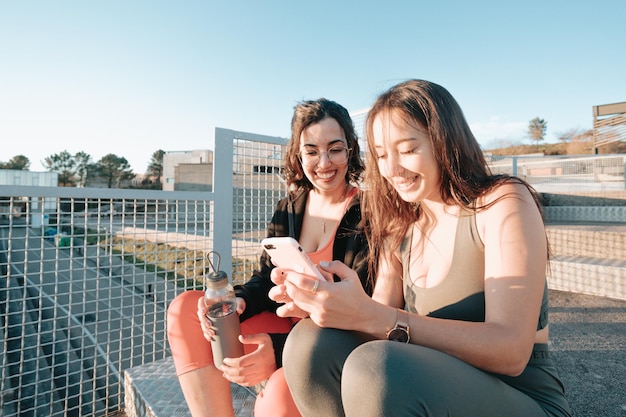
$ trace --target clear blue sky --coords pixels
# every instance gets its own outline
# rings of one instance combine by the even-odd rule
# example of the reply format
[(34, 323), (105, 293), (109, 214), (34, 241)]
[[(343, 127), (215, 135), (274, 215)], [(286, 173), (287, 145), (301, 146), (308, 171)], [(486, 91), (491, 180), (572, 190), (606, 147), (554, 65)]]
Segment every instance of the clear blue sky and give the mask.
[(458, 99), (479, 142), (485, 147), (500, 139), (521, 142), (527, 135), (528, 122), (537, 115), (548, 122), (547, 141), (555, 141), (559, 133), (572, 129), (592, 129), (592, 106), (626, 101), (626, 1), (533, 0), (510, 2), (484, 1), (344, 1), (334, 0), (302, 1), (80, 0), (38, 0), (18, 1), (0, 0), (0, 162), (22, 153), (30, 159), (32, 171), (44, 171), (41, 161), (53, 153), (86, 151), (96, 161), (109, 152), (127, 158), (135, 172), (144, 173), (152, 153), (158, 149), (169, 151), (207, 149), (215, 127), (287, 137), (293, 107), (299, 100), (325, 97), (338, 101), (352, 112), (369, 106), (378, 94), (393, 84), (409, 78), (422, 78), (442, 84)]

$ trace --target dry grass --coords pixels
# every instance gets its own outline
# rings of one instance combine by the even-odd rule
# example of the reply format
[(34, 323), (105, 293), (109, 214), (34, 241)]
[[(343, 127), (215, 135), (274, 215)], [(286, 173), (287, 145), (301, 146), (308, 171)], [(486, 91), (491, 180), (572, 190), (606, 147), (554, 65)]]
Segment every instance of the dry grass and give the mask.
[[(126, 261), (138, 266), (142, 266), (148, 270), (160, 272), (165, 278), (186, 282), (188, 286), (203, 285), (203, 277), (206, 270), (211, 267), (204, 251), (177, 247), (163, 243), (157, 243), (125, 237), (116, 236), (99, 242), (101, 246), (105, 249), (119, 255)], [(246, 278), (250, 276), (252, 269), (257, 266), (249, 261), (232, 258), (233, 270), (231, 274), (234, 284), (239, 284), (244, 282)]]
[[(495, 156), (507, 156), (524, 155), (538, 153), (542, 153), (545, 155), (569, 155), (592, 154), (593, 141), (571, 141), (571, 142), (551, 143), (540, 142), (535, 144), (511, 146), (495, 149), (489, 149), (485, 151)], [(618, 142), (603, 146), (598, 149), (598, 154), (611, 154), (626, 153), (626, 142)]]

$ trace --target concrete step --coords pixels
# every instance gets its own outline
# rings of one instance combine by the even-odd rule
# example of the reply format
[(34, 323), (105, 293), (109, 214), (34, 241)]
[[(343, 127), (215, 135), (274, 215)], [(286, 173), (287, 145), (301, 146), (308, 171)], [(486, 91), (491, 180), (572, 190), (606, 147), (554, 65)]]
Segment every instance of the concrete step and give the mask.
[(553, 225), (547, 224), (546, 231), (553, 256), (580, 256), (603, 259), (626, 259), (626, 225)]
[[(176, 375), (172, 358), (168, 357), (161, 360), (132, 368), (124, 371), (124, 403), (126, 416), (131, 417), (191, 417)], [(236, 384), (231, 384), (234, 411), (236, 417), (252, 417), (256, 395), (253, 390)]]
[(559, 290), (626, 300), (626, 224), (597, 224), (573, 224), (561, 225), (547, 224), (546, 230), (552, 253), (552, 257), (548, 282), (550, 288)]
[(551, 289), (599, 296), (622, 300), (626, 300), (626, 259), (602, 259), (579, 256), (560, 255), (552, 258), (550, 265), (550, 273), (548, 277), (548, 284)]

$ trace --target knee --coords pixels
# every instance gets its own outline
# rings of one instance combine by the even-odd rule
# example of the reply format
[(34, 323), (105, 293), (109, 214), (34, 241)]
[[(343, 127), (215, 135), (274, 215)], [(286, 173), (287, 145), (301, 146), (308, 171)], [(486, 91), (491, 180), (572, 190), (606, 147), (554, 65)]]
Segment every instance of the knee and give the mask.
[(372, 341), (356, 348), (349, 356), (346, 360), (343, 371), (342, 380), (343, 387), (348, 390), (355, 389), (360, 392), (364, 381), (380, 381), (387, 373), (387, 365), (385, 365), (387, 354), (385, 347), (386, 342)]
[[(458, 382), (474, 378), (474, 372), (481, 372), (457, 359), (436, 350), (420, 346), (377, 340), (362, 345), (355, 349), (346, 360), (341, 380), (342, 398), (347, 416), (412, 415), (431, 415), (429, 411), (443, 403), (442, 393), (454, 393), (449, 388)], [(367, 396), (362, 396), (364, 384), (367, 384)], [(412, 401), (404, 401), (408, 397)]]
[(329, 376), (335, 374), (334, 370), (342, 364), (346, 356), (339, 353), (340, 347), (344, 342), (341, 338), (340, 330), (324, 328), (320, 328), (309, 319), (300, 321), (289, 334), (283, 352), (283, 365), (286, 379), (293, 390), (292, 383), (297, 386), (302, 384), (307, 385), (314, 380), (328, 380)]
[(309, 319), (299, 321), (289, 335), (283, 351), (283, 362), (286, 378), (291, 388), (291, 381), (301, 380), (307, 383), (314, 380), (333, 381), (340, 377), (345, 360), (357, 346), (371, 339), (372, 337), (361, 333), (329, 328), (320, 328)]
[[(291, 365), (305, 364), (314, 360), (311, 355), (315, 355), (315, 351), (320, 349), (319, 343), (325, 339), (317, 337), (322, 329), (317, 326), (309, 319), (303, 319), (290, 332), (285, 344), (283, 351), (283, 362), (284, 366), (288, 363), (290, 364), (289, 368), (293, 368)], [(287, 374), (290, 370), (286, 367), (285, 371)]]
[(175, 297), (170, 304), (167, 310), (167, 324), (168, 332), (178, 329), (189, 323), (200, 323), (197, 317), (198, 299), (203, 296), (203, 292), (199, 290), (190, 290), (182, 293)]
[[(372, 341), (356, 348), (346, 360), (342, 375), (341, 386), (342, 398), (347, 415), (358, 415), (362, 416), (373, 415), (386, 415), (390, 392), (394, 391), (389, 385), (389, 376), (394, 373), (390, 363), (393, 359), (387, 348), (390, 344), (383, 341)], [(363, 396), (365, 384), (367, 384), (368, 396)]]
[(279, 416), (292, 417), (300, 416), (284, 377), (283, 367), (274, 372), (268, 380), (264, 389), (259, 393), (255, 402), (254, 412), (254, 416), (261, 417), (271, 416), (275, 417)]

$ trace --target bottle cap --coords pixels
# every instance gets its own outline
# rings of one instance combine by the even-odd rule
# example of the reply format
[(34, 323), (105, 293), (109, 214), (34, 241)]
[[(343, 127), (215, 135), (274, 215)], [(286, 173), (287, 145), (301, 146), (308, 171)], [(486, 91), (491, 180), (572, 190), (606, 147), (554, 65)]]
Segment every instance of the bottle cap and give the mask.
[[(207, 288), (216, 289), (226, 286), (228, 282), (228, 275), (223, 271), (219, 270), (220, 258), (220, 254), (214, 251), (207, 252), (207, 259), (209, 266), (205, 270), (205, 275)], [(215, 254), (217, 261), (217, 268), (211, 260), (211, 254)]]

